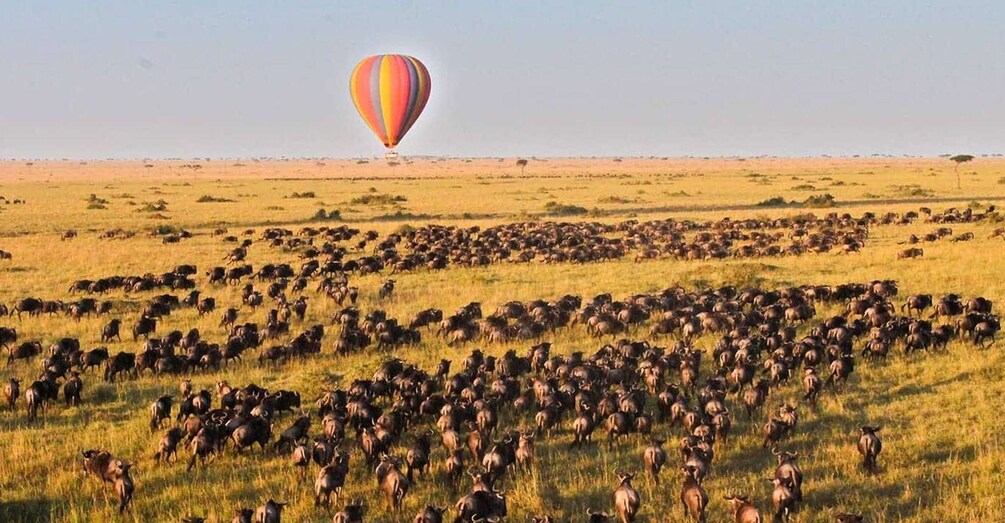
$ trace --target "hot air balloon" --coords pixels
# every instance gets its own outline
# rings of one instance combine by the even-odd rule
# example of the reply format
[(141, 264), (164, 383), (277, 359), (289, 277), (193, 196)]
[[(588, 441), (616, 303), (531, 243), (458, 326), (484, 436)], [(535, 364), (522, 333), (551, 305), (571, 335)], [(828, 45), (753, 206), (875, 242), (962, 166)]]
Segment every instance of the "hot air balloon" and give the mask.
[(428, 71), (422, 63), (414, 57), (394, 54), (370, 56), (357, 64), (352, 73), (350, 81), (350, 92), (356, 108), (363, 119), (381, 142), (389, 149), (393, 149), (415, 123), (427, 103), (430, 92), (430, 79)]

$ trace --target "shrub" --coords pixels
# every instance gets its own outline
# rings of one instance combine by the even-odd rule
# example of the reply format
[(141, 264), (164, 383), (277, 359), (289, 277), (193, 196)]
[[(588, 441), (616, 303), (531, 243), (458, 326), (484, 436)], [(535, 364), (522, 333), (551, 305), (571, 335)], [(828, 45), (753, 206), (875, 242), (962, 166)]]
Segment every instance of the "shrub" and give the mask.
[(931, 197), (935, 195), (935, 192), (929, 189), (922, 188), (920, 185), (914, 184), (908, 185), (898, 185), (892, 187), (894, 193), (901, 196), (912, 197)]
[(784, 198), (780, 196), (776, 196), (759, 202), (755, 205), (759, 207), (782, 207), (788, 205), (788, 203)]
[(167, 224), (155, 226), (151, 229), (151, 233), (157, 235), (161, 235), (161, 236), (173, 234), (181, 232), (179, 228), (175, 226)]
[(236, 200), (226, 198), (216, 197), (209, 195), (202, 195), (197, 201), (197, 203), (216, 203), (229, 202), (233, 202)]
[(290, 196), (290, 198), (298, 199), (301, 198), (315, 198), (316, 196), (315, 192), (311, 191), (307, 191), (303, 192), (293, 192)]
[(378, 193), (372, 193), (352, 198), (349, 203), (356, 205), (389, 205), (407, 201), (407, 198), (401, 195), (393, 195)]
[(332, 209), (331, 211), (327, 211), (323, 208), (319, 208), (313, 216), (313, 220), (341, 220), (341, 212), (337, 209)]
[(570, 216), (587, 214), (590, 211), (584, 207), (574, 205), (562, 204), (554, 201), (550, 201), (545, 204), (546, 214), (553, 216)]
[(616, 196), (609, 196), (598, 199), (598, 203), (624, 204), (634, 203), (637, 200)]
[(835, 198), (830, 193), (819, 195), (812, 195), (803, 202), (803, 207), (816, 208), (820, 208), (833, 207), (836, 203)]

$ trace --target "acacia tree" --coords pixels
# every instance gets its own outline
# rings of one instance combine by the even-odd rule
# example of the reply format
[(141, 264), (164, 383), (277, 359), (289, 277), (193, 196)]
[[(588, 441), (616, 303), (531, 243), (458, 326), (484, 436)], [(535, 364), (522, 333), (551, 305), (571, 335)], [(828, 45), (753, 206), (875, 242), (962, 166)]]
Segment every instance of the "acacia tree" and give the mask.
[(525, 168), (528, 164), (528, 160), (526, 159), (521, 158), (516, 161), (516, 165), (521, 168), (521, 176), (523, 176)]
[(954, 171), (956, 175), (957, 183), (957, 189), (961, 189), (961, 181), (959, 173), (959, 168), (960, 164), (969, 162), (974, 159), (974, 155), (962, 154), (953, 156), (949, 159), (955, 163), (954, 167)]

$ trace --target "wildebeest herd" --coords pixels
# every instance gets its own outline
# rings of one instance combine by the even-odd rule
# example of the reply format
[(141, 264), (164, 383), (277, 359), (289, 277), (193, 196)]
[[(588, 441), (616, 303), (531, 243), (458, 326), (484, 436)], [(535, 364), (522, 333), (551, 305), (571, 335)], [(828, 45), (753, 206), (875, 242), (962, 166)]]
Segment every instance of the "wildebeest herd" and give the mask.
[[(399, 321), (380, 308), (360, 311), (354, 274), (393, 273), (505, 262), (590, 262), (636, 255), (636, 261), (665, 256), (681, 259), (797, 255), (809, 252), (855, 252), (865, 244), (871, 224), (909, 223), (923, 215), (940, 224), (979, 221), (985, 215), (951, 210), (937, 215), (918, 213), (703, 222), (664, 220), (610, 225), (542, 222), (504, 225), (488, 229), (426, 226), (381, 237), (346, 227), (265, 230), (259, 237), (271, 247), (297, 252), (305, 260), (297, 270), (287, 263), (248, 264), (253, 231), (226, 258), (226, 267), (209, 268), (199, 290), (200, 270), (188, 263), (165, 273), (77, 280), (67, 292), (91, 294), (165, 292), (145, 299), (139, 315), (130, 325), (131, 340), (143, 344), (136, 353), (85, 346), (79, 339), (21, 340), (15, 323), (43, 314), (65, 314), (77, 320), (116, 314), (114, 302), (87, 297), (69, 301), (22, 298), (10, 308), (11, 325), (0, 328), (0, 346), (8, 350), (8, 363), (20, 376), (37, 376), (23, 360), (43, 359), (37, 379), (11, 379), (4, 387), (4, 404), (14, 412), (21, 402), (34, 423), (63, 397), (67, 409), (88, 401), (84, 379), (98, 366), (109, 383), (144, 373), (177, 376), (178, 388), (150, 398), (148, 417), (154, 466), (174, 467), (180, 451), (187, 454), (186, 470), (210, 469), (229, 452), (286, 456), (320, 511), (336, 510), (332, 522), (362, 522), (372, 505), (382, 502), (397, 519), (411, 486), (423, 481), (442, 484), (442, 496), (414, 516), (415, 523), (496, 521), (508, 515), (507, 490), (527, 480), (536, 468), (549, 466), (535, 452), (535, 442), (550, 441), (570, 454), (646, 441), (635, 470), (618, 470), (607, 505), (590, 507), (581, 520), (633, 522), (645, 516), (646, 502), (633, 484), (641, 470), (667, 496), (676, 496), (683, 517), (706, 522), (710, 495), (703, 482), (719, 468), (715, 457), (738, 427), (760, 427), (760, 452), (773, 454), (777, 464), (763, 492), (720, 492), (735, 522), (788, 521), (813, 499), (813, 477), (803, 477), (798, 453), (786, 449), (786, 442), (800, 430), (800, 413), (815, 409), (821, 394), (842, 394), (859, 364), (883, 360), (897, 349), (906, 355), (944, 351), (952, 339), (966, 339), (980, 349), (992, 345), (1001, 325), (990, 300), (980, 297), (914, 295), (901, 298), (896, 281), (763, 288), (667, 289), (616, 298), (609, 293), (501, 303), (487, 315), (476, 301), (449, 313), (432, 307)], [(305, 401), (300, 391), (213, 380), (213, 372), (257, 354), (248, 364), (281, 366), (286, 361), (380, 350), (385, 360), (374, 374)], [(96, 448), (77, 455), (85, 472), (112, 486), (121, 512), (129, 511), (137, 486), (129, 472), (139, 456), (117, 456), (113, 449)], [(476, 348), (427, 370), (386, 353), (432, 336), (455, 348), (475, 343), (521, 345), (496, 357)], [(883, 419), (860, 427), (858, 438), (847, 440), (848, 459), (859, 459), (864, 475), (881, 473)], [(164, 331), (173, 311), (185, 307), (220, 316), (221, 339), (210, 339), (195, 329)], [(580, 329), (598, 339), (596, 351), (563, 353), (546, 340), (559, 331)], [(279, 523), (285, 502), (268, 499), (259, 507), (235, 507), (234, 522)], [(341, 499), (352, 468), (365, 469), (377, 485), (366, 499)], [(329, 321), (305, 325), (309, 304), (327, 298), (341, 307)], [(242, 284), (241, 302), (218, 313), (213, 287)], [(122, 318), (110, 318), (96, 334), (102, 344), (121, 341)], [(803, 402), (777, 402), (771, 396), (795, 380)], [(866, 521), (854, 506), (832, 506), (834, 521)], [(388, 279), (373, 293), (378, 304), (393, 297), (396, 281)], [(240, 313), (268, 307), (264, 322), (239, 322)], [(557, 521), (542, 512), (533, 521)], [(821, 319), (818, 308), (837, 311)], [(598, 429), (606, 441), (592, 441)]]

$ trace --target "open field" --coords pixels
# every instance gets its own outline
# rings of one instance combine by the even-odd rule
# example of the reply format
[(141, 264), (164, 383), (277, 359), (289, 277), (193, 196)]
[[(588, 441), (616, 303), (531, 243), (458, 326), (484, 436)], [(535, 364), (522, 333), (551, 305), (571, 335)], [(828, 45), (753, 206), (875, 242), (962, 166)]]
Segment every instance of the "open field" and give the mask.
[[(0, 203), (0, 248), (12, 256), (0, 262), (0, 302), (10, 307), (26, 296), (71, 302), (82, 297), (67, 292), (73, 281), (116, 275), (160, 274), (182, 264), (196, 264), (198, 290), (217, 299), (217, 311), (201, 317), (191, 308), (176, 309), (158, 325), (156, 336), (197, 327), (204, 338), (224, 343), (230, 330), (219, 325), (223, 309), (240, 306), (239, 322), (264, 323), (271, 301), (256, 310), (241, 306), (241, 285), (211, 285), (204, 274), (235, 248), (214, 230), (252, 240), (246, 264), (287, 263), (298, 269), (303, 251), (269, 247), (260, 234), (268, 227), (348, 226), (386, 236), (430, 223), (485, 228), (513, 222), (571, 221), (616, 224), (631, 220), (767, 220), (810, 213), (901, 214), (926, 206), (938, 213), (952, 207), (983, 213), (1005, 201), (1005, 158), (979, 158), (960, 167), (963, 189), (957, 189), (952, 162), (943, 158), (687, 159), (625, 159), (532, 159), (522, 174), (514, 159), (419, 159), (391, 168), (382, 161), (200, 161), (0, 163), (0, 196), (25, 203)], [(768, 515), (775, 458), (761, 446), (761, 427), (780, 402), (799, 403), (800, 423), (783, 448), (798, 452), (806, 479), (799, 523), (834, 521), (830, 511), (862, 512), (870, 522), (931, 521), (1000, 521), (1005, 507), (1005, 437), (1000, 429), (999, 399), (1005, 392), (1005, 364), (1000, 341), (985, 350), (957, 338), (945, 350), (905, 355), (898, 344), (886, 361), (859, 361), (848, 383), (840, 392), (825, 391), (815, 409), (802, 400), (801, 368), (790, 382), (771, 393), (767, 407), (750, 422), (732, 394), (727, 398), (734, 424), (732, 437), (717, 444), (713, 468), (703, 485), (710, 495), (709, 521), (731, 521), (723, 496), (747, 494)], [(185, 472), (188, 450), (179, 450), (179, 463), (157, 465), (152, 458), (162, 431), (148, 429), (148, 406), (161, 395), (178, 393), (179, 376), (142, 375), (109, 383), (95, 370), (83, 374), (82, 405), (66, 409), (60, 400), (35, 421), (27, 420), (22, 397), (16, 412), (0, 411), (0, 521), (177, 521), (189, 514), (229, 522), (236, 507), (258, 507), (266, 498), (288, 501), (283, 521), (330, 521), (333, 512), (313, 506), (314, 465), (304, 481), (286, 454), (256, 449), (238, 456), (231, 448), (204, 467)], [(1005, 304), (1005, 240), (992, 234), (1005, 224), (994, 212), (978, 223), (934, 224), (921, 217), (909, 224), (871, 225), (860, 251), (684, 260), (664, 256), (635, 263), (635, 249), (622, 258), (588, 263), (502, 263), (349, 276), (364, 313), (379, 308), (406, 324), (419, 310), (434, 307), (449, 313), (470, 302), (480, 302), (488, 315), (504, 302), (611, 294), (616, 299), (680, 286), (689, 291), (726, 286), (767, 289), (896, 279), (900, 293), (891, 299), (897, 310), (910, 294), (981, 296)], [(650, 338), (649, 321), (621, 335), (597, 339), (579, 325), (546, 332), (538, 339), (493, 343), (483, 339), (452, 347), (432, 330), (423, 330), (421, 343), (378, 351), (374, 346), (346, 355), (335, 355), (337, 304), (319, 291), (316, 277), (307, 285), (307, 316), (289, 327), (294, 336), (313, 324), (326, 325), (321, 353), (280, 363), (258, 362), (259, 348), (221, 369), (191, 371), (194, 388), (214, 391), (217, 381), (299, 391), (309, 412), (322, 392), (369, 378), (392, 355), (432, 373), (441, 358), (454, 360), (453, 373), (474, 347), (497, 357), (514, 348), (521, 357), (535, 343), (551, 341), (553, 355), (589, 354), (622, 336), (669, 347), (678, 337)], [(613, 511), (609, 494), (618, 484), (616, 469), (640, 472), (634, 483), (642, 498), (638, 521), (682, 521), (678, 444), (684, 429), (659, 422), (653, 432), (666, 437), (670, 459), (659, 486), (641, 473), (644, 438), (635, 434), (609, 450), (601, 427), (590, 446), (569, 451), (573, 415), (566, 415), (553, 437), (538, 437), (534, 472), (505, 476), (510, 522), (548, 514), (558, 521), (586, 521), (586, 509)], [(0, 318), (0, 327), (16, 327), (19, 341), (40, 340), (45, 348), (60, 337), (78, 338), (84, 350), (105, 344), (111, 353), (141, 350), (128, 331), (152, 296), (175, 290), (111, 291), (96, 298), (114, 303), (110, 316), (123, 319), (122, 341), (99, 343), (105, 317), (76, 320), (64, 314)], [(342, 448), (352, 450), (349, 475), (340, 500), (366, 499), (368, 522), (408, 521), (427, 503), (451, 507), (467, 490), (467, 478), (456, 488), (443, 482), (444, 449), (434, 437), (431, 475), (411, 486), (400, 513), (390, 514), (351, 434)], [(132, 462), (136, 491), (131, 511), (118, 517), (112, 487), (82, 476), (79, 451), (98, 447)], [(860, 425), (883, 425), (879, 474), (864, 474), (855, 448)], [(922, 236), (945, 224), (953, 236), (922, 244), (923, 258), (897, 259), (909, 235)], [(19, 377), (24, 391), (38, 375), (42, 357), (0, 368), (0, 384)], [(798, 325), (800, 337), (826, 317), (845, 313), (845, 302), (817, 302), (815, 319)], [(502, 408), (500, 428), (533, 428), (534, 412)], [(711, 351), (723, 333), (705, 333), (692, 343), (707, 352), (702, 373), (711, 371)], [(359, 250), (355, 240), (343, 242), (349, 259), (372, 254), (376, 241)], [(416, 432), (432, 424), (427, 416), (391, 452), (403, 456)], [(803, 206), (806, 199), (828, 193), (834, 198), (826, 207)], [(378, 298), (379, 287), (390, 277), (398, 283), (391, 298)], [(126, 239), (101, 239), (103, 232), (118, 229), (136, 234)], [(285, 413), (275, 423), (274, 436), (285, 430), (295, 417)], [(193, 234), (173, 244), (162, 239), (183, 230)], [(776, 196), (793, 203), (758, 206)], [(76, 230), (76, 238), (60, 241), (66, 230)], [(973, 241), (950, 241), (972, 231)], [(320, 420), (315, 416), (312, 434), (320, 433)], [(253, 281), (263, 293), (269, 282)]]

